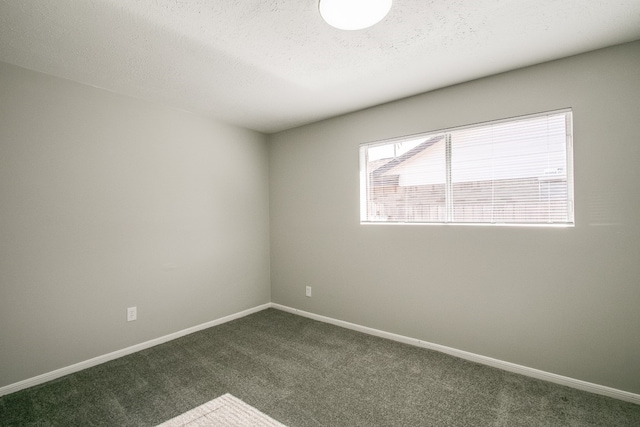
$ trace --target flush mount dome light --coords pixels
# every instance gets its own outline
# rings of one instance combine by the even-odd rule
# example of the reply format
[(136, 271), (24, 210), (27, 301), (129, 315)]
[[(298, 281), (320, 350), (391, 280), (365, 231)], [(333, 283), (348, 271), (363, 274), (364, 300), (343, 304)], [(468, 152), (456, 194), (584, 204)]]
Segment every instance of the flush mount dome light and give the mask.
[(319, 11), (323, 19), (330, 25), (336, 28), (344, 30), (357, 30), (367, 28), (374, 25), (379, 22), (386, 16), (390, 9), (392, 4), (392, 0), (319, 0)]

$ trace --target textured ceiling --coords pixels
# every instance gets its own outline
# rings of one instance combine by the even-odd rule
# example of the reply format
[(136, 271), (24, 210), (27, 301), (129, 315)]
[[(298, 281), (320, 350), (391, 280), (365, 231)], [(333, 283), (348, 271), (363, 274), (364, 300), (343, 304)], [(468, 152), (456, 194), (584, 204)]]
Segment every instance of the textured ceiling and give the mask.
[(316, 0), (0, 0), (0, 61), (128, 95), (178, 107), (266, 133), (273, 132), (469, 80), (640, 38), (640, 0), (396, 0), (387, 18), (372, 28), (352, 32), (333, 29), (320, 19)]

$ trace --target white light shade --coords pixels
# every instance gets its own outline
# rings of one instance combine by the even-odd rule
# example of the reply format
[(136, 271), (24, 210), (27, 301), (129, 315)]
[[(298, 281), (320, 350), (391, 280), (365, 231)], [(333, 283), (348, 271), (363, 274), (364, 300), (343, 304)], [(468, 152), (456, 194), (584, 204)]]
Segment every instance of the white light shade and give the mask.
[(390, 9), (392, 4), (392, 0), (319, 0), (319, 10), (322, 17), (328, 24), (336, 28), (344, 30), (357, 30), (366, 28), (374, 25), (379, 22), (386, 16)]

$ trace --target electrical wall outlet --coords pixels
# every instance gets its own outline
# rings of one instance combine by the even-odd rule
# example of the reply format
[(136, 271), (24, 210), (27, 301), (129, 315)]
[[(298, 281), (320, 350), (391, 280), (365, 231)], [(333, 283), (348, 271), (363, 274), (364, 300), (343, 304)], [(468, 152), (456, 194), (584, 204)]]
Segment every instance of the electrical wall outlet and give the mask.
[(311, 286), (306, 286), (306, 297), (312, 297), (312, 290)]
[(127, 321), (133, 321), (137, 320), (137, 307), (131, 307), (127, 308)]

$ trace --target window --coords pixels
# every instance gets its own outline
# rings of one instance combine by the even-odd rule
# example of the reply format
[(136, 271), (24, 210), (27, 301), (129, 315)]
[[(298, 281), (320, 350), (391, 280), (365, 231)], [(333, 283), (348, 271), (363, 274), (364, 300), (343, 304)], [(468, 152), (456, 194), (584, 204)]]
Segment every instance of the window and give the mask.
[(572, 114), (569, 109), (509, 119), (360, 145), (361, 205), (361, 223), (436, 223), (518, 225), (573, 225)]

